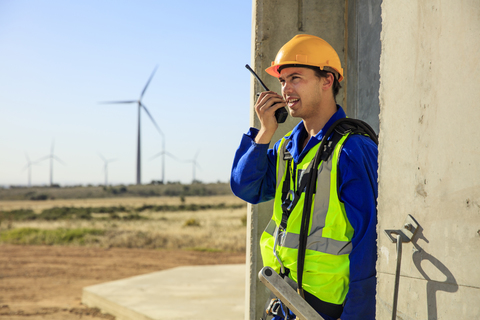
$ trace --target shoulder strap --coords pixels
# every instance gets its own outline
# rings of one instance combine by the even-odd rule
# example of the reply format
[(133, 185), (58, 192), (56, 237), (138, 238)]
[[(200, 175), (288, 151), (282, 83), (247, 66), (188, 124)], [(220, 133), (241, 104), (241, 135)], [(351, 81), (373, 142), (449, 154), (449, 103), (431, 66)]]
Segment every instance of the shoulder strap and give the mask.
[[(355, 134), (359, 134), (367, 136), (371, 138), (374, 143), (378, 145), (378, 136), (368, 123), (358, 119), (346, 118), (342, 118), (333, 123), (331, 127), (327, 131), (325, 134), (325, 137), (329, 137), (333, 134), (332, 138), (330, 140), (326, 141), (323, 147), (323, 153), (320, 160), (326, 160), (328, 158), (335, 147), (337, 142), (341, 139), (341, 137), (349, 133)], [(322, 139), (322, 143), (324, 142)]]

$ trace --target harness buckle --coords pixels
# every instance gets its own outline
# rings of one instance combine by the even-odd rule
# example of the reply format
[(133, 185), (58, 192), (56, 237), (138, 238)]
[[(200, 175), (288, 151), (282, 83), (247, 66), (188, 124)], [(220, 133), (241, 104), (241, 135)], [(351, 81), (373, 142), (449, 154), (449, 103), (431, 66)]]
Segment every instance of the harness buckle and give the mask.
[(295, 198), (295, 192), (293, 190), (289, 190), (289, 192), (287, 194), (287, 199), (290, 195), (291, 197), (291, 201), (288, 207), (287, 208), (287, 209), (290, 213), (293, 208), (293, 206), (292, 208)]
[(281, 303), (279, 299), (277, 298), (273, 299), (271, 299), (270, 303), (267, 308), (266, 310), (266, 314), (268, 315), (279, 316), (283, 316), (283, 314), (281, 311)]
[(280, 265), (280, 269), (282, 274), (285, 274), (286, 270), (286, 269), (277, 253), (276, 247), (277, 247), (279, 240), (282, 246), (283, 245), (286, 233), (284, 229), (283, 230), (281, 226), (277, 226), (277, 227), (274, 234), (274, 240), (273, 253)]
[[(293, 204), (295, 199), (295, 193), (293, 190), (289, 190), (285, 199), (283, 203), (282, 204), (282, 208), (284, 211), (291, 212)], [(291, 196), (291, 200), (290, 198)]]

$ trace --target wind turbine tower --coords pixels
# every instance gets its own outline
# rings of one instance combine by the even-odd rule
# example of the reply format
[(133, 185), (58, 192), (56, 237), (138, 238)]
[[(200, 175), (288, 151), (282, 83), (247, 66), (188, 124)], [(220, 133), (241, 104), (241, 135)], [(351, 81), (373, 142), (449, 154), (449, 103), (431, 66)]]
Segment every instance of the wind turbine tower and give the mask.
[(200, 169), (200, 167), (197, 162), (197, 159), (200, 151), (199, 149), (195, 155), (195, 157), (191, 160), (186, 161), (192, 163), (192, 185), (196, 180), (196, 175), (195, 177), (196, 169), (197, 165)]
[(157, 130), (163, 138), (163, 149), (165, 145), (165, 137), (163, 133), (160, 129), (156, 122), (146, 107), (142, 102), (142, 99), (156, 71), (157, 67), (156, 66), (142, 91), (138, 100), (117, 101), (113, 101), (101, 102), (107, 104), (131, 104), (136, 103), (138, 107), (137, 132), (137, 154), (136, 177), (136, 184), (139, 185), (141, 184), (141, 109), (143, 109), (151, 120)]
[(163, 185), (165, 182), (165, 155), (167, 155), (173, 159), (177, 161), (179, 161), (179, 159), (167, 151), (165, 151), (165, 147), (163, 144), (163, 151), (160, 152), (153, 156), (150, 160), (152, 160), (160, 156), (162, 156), (162, 177), (161, 179)]
[(99, 155), (102, 159), (104, 162), (104, 168), (105, 178), (105, 182), (104, 186), (107, 187), (108, 185), (108, 164), (111, 162), (115, 161), (117, 159), (109, 159), (107, 160), (103, 155), (99, 153)]
[(31, 171), (32, 165), (37, 164), (37, 162), (32, 162), (29, 157), (27, 153), (25, 153), (26, 158), (27, 160), (27, 164), (24, 168), (23, 170), (28, 169), (28, 187), (31, 187)]
[(38, 160), (37, 162), (40, 162), (47, 159), (50, 159), (50, 186), (53, 186), (53, 163), (55, 159), (57, 161), (64, 165), (66, 164), (56, 156), (54, 154), (54, 141), (52, 141), (51, 151), (50, 155), (48, 155)]

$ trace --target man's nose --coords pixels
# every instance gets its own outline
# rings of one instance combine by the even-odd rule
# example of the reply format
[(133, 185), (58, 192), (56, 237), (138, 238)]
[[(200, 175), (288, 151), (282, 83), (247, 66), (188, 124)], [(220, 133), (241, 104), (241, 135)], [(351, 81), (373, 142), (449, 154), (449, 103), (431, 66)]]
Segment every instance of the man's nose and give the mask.
[(292, 92), (292, 88), (291, 84), (287, 81), (285, 81), (282, 86), (282, 93), (287, 94)]

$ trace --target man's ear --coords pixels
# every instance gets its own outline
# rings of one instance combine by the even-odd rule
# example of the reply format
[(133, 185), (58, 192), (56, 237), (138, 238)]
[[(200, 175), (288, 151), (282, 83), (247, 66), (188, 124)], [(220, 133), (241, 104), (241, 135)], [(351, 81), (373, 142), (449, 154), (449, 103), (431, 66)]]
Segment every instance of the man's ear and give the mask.
[(330, 90), (333, 86), (334, 82), (334, 75), (331, 73), (327, 73), (327, 76), (323, 78), (322, 79), (322, 89), (326, 91)]

